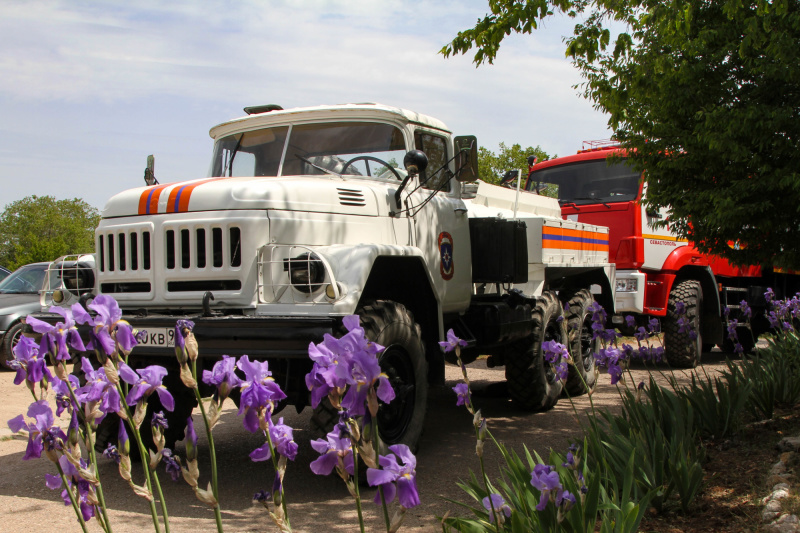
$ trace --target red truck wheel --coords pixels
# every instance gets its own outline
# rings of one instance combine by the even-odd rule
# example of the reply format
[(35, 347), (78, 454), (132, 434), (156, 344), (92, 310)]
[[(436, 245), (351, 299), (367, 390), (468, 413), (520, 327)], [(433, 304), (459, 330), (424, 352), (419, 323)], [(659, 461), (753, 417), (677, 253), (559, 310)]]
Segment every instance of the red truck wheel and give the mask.
[[(699, 281), (691, 280), (684, 280), (674, 285), (669, 296), (667, 314), (662, 323), (664, 338), (665, 357), (671, 366), (679, 368), (695, 368), (700, 361), (702, 353), (702, 342), (700, 318), (703, 298), (701, 285)], [(679, 310), (682, 303), (683, 311)]]

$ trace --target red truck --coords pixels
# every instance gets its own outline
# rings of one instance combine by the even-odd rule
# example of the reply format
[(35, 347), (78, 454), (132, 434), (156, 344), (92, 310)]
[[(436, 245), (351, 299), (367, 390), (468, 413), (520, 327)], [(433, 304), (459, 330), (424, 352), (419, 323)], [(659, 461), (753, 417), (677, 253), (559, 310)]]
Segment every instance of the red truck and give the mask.
[[(603, 141), (590, 141), (575, 155), (561, 157), (531, 165), (525, 189), (558, 198), (564, 219), (609, 227), (610, 261), (616, 264), (615, 312), (611, 322), (625, 334), (632, 335), (634, 327), (642, 325), (654, 317), (660, 319), (664, 336), (666, 358), (673, 367), (695, 367), (704, 352), (718, 344), (723, 351), (733, 351), (733, 342), (727, 338), (725, 309), (742, 324), (737, 329), (737, 336), (745, 352), (752, 350), (759, 336), (769, 329), (764, 291), (771, 286), (779, 298), (790, 297), (800, 290), (800, 277), (798, 273), (756, 266), (736, 267), (724, 259), (699, 252), (692, 243), (673, 234), (668, 227), (658, 227), (657, 223), (665, 221), (666, 209), (652, 210), (641, 204), (648, 188), (641, 175), (627, 163), (624, 150), (614, 143)], [(752, 311), (752, 319), (746, 320), (741, 311), (741, 301), (746, 301)], [(681, 324), (688, 319), (696, 335)], [(636, 324), (632, 327), (625, 316), (632, 316)], [(686, 309), (683, 321), (679, 322), (681, 308)]]

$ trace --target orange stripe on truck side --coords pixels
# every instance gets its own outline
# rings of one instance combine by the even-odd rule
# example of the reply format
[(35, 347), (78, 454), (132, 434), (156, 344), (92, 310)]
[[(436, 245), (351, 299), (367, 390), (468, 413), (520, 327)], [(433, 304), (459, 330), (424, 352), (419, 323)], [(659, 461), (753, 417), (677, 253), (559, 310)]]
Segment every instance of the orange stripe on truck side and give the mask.
[(609, 244), (609, 239), (608, 234), (596, 232), (562, 228), (549, 227), (545, 226), (542, 230), (542, 236), (543, 248), (550, 249), (565, 249), (599, 251), (608, 252)]

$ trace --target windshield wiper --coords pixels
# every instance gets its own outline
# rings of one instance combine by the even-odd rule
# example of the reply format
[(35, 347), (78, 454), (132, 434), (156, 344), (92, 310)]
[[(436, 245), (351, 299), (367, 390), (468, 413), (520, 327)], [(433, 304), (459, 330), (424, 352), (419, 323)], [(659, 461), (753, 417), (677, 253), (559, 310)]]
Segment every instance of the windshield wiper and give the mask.
[(559, 202), (560, 206), (570, 206), (574, 207), (576, 211), (579, 211), (580, 209), (576, 203), (571, 201), (563, 200), (560, 199)]
[(596, 198), (588, 197), (575, 197), (577, 198), (573, 198), (573, 200), (589, 200), (595, 203), (603, 204), (606, 208), (610, 209), (611, 207), (608, 203), (601, 201)]
[(304, 162), (321, 171), (327, 174), (333, 175), (342, 178), (342, 175), (331, 170), (316, 164), (307, 158), (298, 154), (295, 154), (296, 157)]
[(234, 158), (237, 153), (241, 143), (244, 133), (242, 133), (237, 140), (236, 144), (232, 151), (230, 156), (226, 164), (221, 173), (224, 178), (226, 171), (230, 171), (229, 174), (232, 173), (232, 163)]

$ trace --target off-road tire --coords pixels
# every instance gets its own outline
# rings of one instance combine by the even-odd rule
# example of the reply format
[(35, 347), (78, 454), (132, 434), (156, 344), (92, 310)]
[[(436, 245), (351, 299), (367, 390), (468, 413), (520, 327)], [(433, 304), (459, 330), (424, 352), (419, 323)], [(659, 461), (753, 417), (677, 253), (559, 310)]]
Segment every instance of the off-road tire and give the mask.
[[(693, 280), (685, 280), (675, 284), (670, 292), (666, 316), (662, 322), (664, 337), (665, 356), (670, 366), (678, 368), (694, 368), (700, 363), (703, 343), (702, 339), (700, 318), (702, 311), (703, 294), (700, 282)], [(691, 339), (689, 332), (680, 333), (678, 324), (679, 316), (676, 312), (677, 302), (682, 302), (685, 306), (685, 317), (690, 323), (697, 335), (695, 339)]]
[(508, 385), (508, 392), (514, 404), (522, 409), (530, 411), (546, 411), (556, 404), (563, 389), (563, 383), (553, 371), (550, 364), (545, 361), (542, 346), (543, 341), (555, 340), (565, 345), (569, 343), (566, 321), (557, 319), (563, 315), (563, 305), (553, 293), (544, 293), (537, 301), (536, 307), (532, 310), (533, 331), (531, 336), (518, 342), (506, 359), (505, 373)]
[(582, 289), (567, 299), (567, 310), (565, 310), (569, 342), (569, 350), (573, 363), (569, 367), (569, 374), (564, 387), (569, 396), (577, 396), (587, 393), (593, 389), (596, 383), (599, 371), (593, 355), (600, 350), (600, 337), (593, 338), (592, 321), (592, 314), (589, 308), (595, 302), (590, 290)]
[(8, 362), (13, 359), (12, 349), (16, 345), (23, 333), (25, 325), (21, 322), (15, 322), (9, 329), (3, 338), (2, 347), (2, 357), (0, 357), (0, 362), (2, 362), (2, 367), (8, 368)]
[[(395, 399), (388, 404), (381, 403), (377, 418), (382, 448), (395, 444), (406, 444), (413, 452), (417, 449), (419, 440), (422, 434), (427, 407), (428, 384), (427, 379), (428, 368), (420, 328), (415, 322), (411, 313), (400, 303), (379, 300), (364, 306), (357, 311), (367, 338), (386, 348), (378, 355), (382, 371), (387, 374), (395, 393)], [(320, 437), (331, 431), (338, 420), (338, 413), (325, 398), (314, 411), (311, 421), (312, 428)]]

